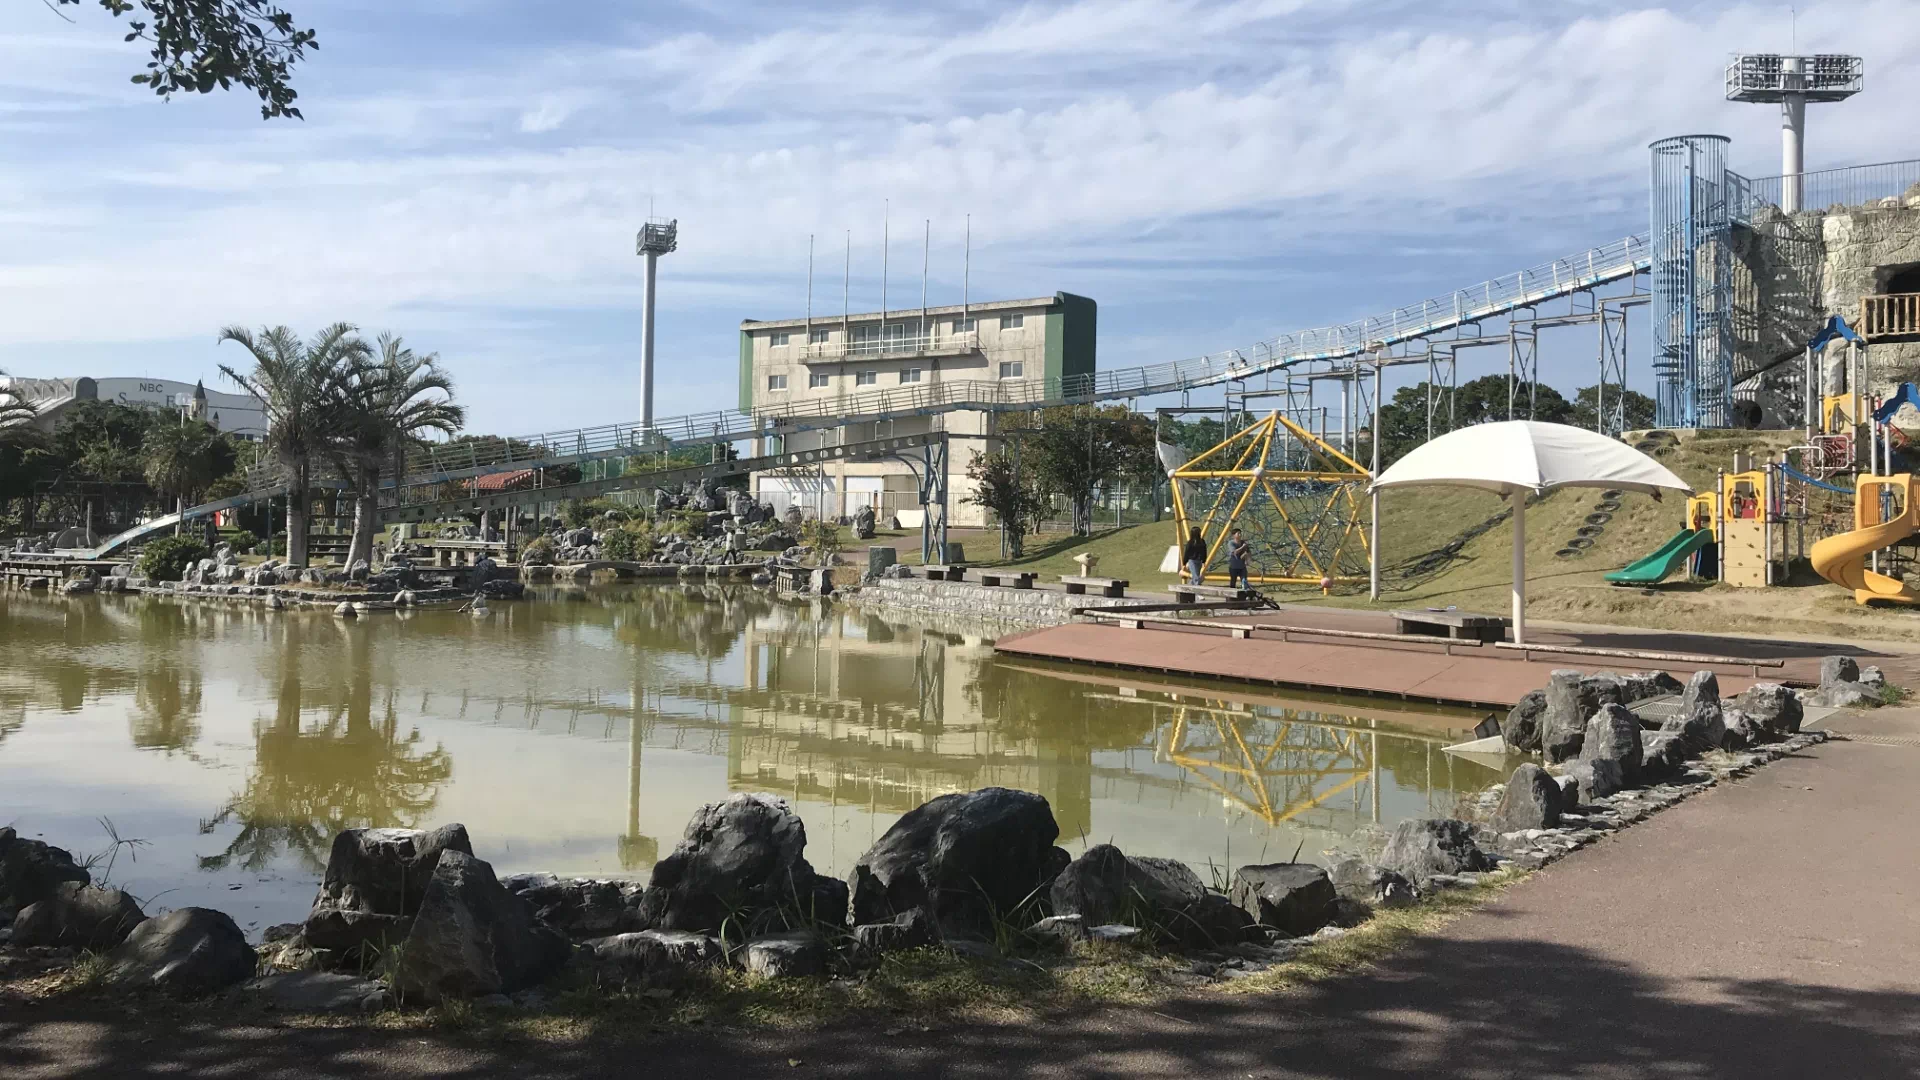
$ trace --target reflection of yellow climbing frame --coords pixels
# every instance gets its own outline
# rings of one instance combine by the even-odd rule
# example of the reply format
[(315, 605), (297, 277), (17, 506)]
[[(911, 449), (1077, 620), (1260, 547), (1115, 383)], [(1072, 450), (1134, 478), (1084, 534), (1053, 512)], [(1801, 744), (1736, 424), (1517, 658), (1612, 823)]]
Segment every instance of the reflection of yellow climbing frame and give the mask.
[(1288, 720), (1263, 728), (1265, 746), (1247, 742), (1240, 718), (1220, 709), (1181, 706), (1167, 735), (1166, 758), (1189, 771), (1205, 785), (1267, 822), (1275, 825), (1322, 806), (1335, 796), (1372, 781), (1374, 764), (1370, 744), (1363, 733)]
[(1171, 472), (1177, 539), (1182, 545), (1193, 530), (1199, 529), (1210, 550), (1204, 570), (1208, 580), (1226, 580), (1226, 540), (1234, 527), (1243, 527), (1256, 547), (1249, 580), (1269, 584), (1360, 580), (1366, 573), (1368, 539), (1361, 509), (1370, 474), (1346, 455), (1275, 412)]

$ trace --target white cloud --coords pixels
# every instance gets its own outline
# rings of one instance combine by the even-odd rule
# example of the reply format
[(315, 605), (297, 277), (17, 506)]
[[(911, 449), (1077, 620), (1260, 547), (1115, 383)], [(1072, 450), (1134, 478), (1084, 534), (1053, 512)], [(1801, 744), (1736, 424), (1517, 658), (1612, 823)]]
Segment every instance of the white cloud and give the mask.
[[(709, 23), (593, 41), (552, 40), (482, 56), (482, 67), (388, 63), (330, 68), (302, 89), (307, 123), (260, 125), (245, 102), (89, 96), (87, 87), (123, 84), (129, 57), (106, 47), (70, 81), (0, 27), (0, 78), (0, 112), (81, 108), (0, 165), (0, 193), (14, 241), (0, 268), (0, 347), (203, 338), (224, 322), (314, 324), (347, 315), (368, 324), (443, 327), (472, 354), (541, 347), (543, 336), (603, 357), (626, 357), (625, 322), (580, 314), (630, 310), (638, 274), (630, 237), (652, 200), (683, 222), (683, 250), (670, 259), (667, 301), (704, 318), (681, 342), (707, 356), (729, 354), (734, 315), (798, 308), (807, 234), (820, 233), (822, 274), (852, 226), (857, 273), (876, 271), (880, 204), (893, 204), (896, 270), (917, 260), (920, 219), (932, 216), (945, 279), (954, 278), (961, 217), (972, 212), (979, 281), (1044, 292), (1069, 273), (1140, 296), (1241, 273), (1250, 260), (1353, 258), (1350, 310), (1294, 309), (1277, 286), (1270, 310), (1210, 312), (1215, 337), (1143, 328), (1139, 340), (1181, 337), (1187, 354), (1243, 344), (1249, 325), (1271, 334), (1413, 300), (1399, 274), (1410, 245), (1458, 250), (1462, 276), (1497, 273), (1611, 238), (1639, 216), (1646, 141), (1681, 130), (1727, 130), (1749, 171), (1771, 172), (1776, 117), (1719, 101), (1719, 65), (1727, 48), (1770, 43), (1771, 7), (1489, 6), (1483, 23), (1451, 6), (1444, 22), (1411, 6), (1252, 0), (1121, 0), (1027, 5), (995, 13), (760, 10), (756, 35)], [(1870, 89), (1852, 104), (1816, 108), (1810, 148), (1815, 160), (1913, 157), (1898, 109), (1919, 92), (1920, 23), (1886, 0), (1826, 4), (1802, 29), (1802, 46), (1866, 51)], [(480, 424), (512, 398), (505, 372), (466, 379)], [(545, 313), (549, 329), (526, 330), (525, 312)]]

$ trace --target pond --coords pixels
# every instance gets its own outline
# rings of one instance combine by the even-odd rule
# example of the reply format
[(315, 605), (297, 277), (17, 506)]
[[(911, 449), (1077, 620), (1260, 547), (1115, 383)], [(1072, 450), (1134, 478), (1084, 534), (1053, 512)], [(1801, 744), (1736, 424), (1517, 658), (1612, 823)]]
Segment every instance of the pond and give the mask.
[(997, 658), (988, 640), (731, 586), (540, 588), (480, 619), (445, 610), (359, 619), (127, 596), (62, 598), (0, 593), (0, 823), (89, 857), (152, 910), (198, 905), (225, 909), (250, 932), (304, 917), (338, 829), (466, 823), (477, 851), (500, 871), (639, 878), (675, 844), (695, 807), (743, 790), (785, 796), (807, 824), (809, 860), (839, 876), (903, 813), (939, 794), (997, 784), (1039, 792), (1050, 801), (1069, 852), (1110, 840), (1132, 854), (1179, 857), (1210, 881), (1247, 862), (1316, 858), (1363, 829), (1450, 811), (1460, 796), (1499, 780), (1497, 770), (1440, 752), (1478, 722), (1475, 714), (1362, 700), (1288, 700), (1232, 683), (1202, 686)]

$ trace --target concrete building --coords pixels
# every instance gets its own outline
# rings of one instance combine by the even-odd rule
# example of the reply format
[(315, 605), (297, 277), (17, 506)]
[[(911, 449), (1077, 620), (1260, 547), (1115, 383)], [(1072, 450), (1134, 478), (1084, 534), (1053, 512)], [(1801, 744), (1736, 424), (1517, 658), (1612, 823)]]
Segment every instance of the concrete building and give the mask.
[[(833, 429), (783, 432), (755, 442), (754, 453), (809, 449), (899, 435), (948, 431), (949, 522), (958, 525), (985, 524), (985, 511), (965, 501), (972, 490), (965, 473), (974, 453), (997, 450), (1000, 425), (1018, 426), (1025, 414), (960, 411), (913, 415), (914, 404), (943, 394), (1037, 398), (1064, 379), (1093, 374), (1096, 365), (1097, 307), (1093, 300), (1065, 292), (1048, 297), (808, 318), (742, 321), (740, 331), (739, 408), (759, 413), (794, 409), (847, 417), (848, 422)], [(918, 481), (912, 468), (900, 461), (834, 463), (784, 474), (762, 473), (753, 476), (753, 494), (781, 511), (797, 501), (810, 516), (845, 517), (862, 505), (873, 505), (883, 521), (898, 511), (918, 509)]]
[(185, 409), (188, 416), (206, 420), (221, 431), (254, 440), (263, 439), (268, 427), (262, 402), (250, 395), (208, 391), (201, 385), (163, 379), (141, 378), (45, 378), (0, 377), (0, 385), (36, 408), (35, 426), (50, 432), (56, 429), (66, 411), (78, 401), (99, 400), (178, 411)]

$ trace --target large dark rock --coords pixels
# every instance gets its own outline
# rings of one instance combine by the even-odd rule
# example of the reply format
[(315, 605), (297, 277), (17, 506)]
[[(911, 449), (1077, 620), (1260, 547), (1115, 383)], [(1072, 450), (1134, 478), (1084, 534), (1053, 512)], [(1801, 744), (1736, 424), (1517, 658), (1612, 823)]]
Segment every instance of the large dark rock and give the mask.
[(1335, 862), (1329, 869), (1329, 876), (1338, 896), (1346, 900), (1362, 902), (1385, 907), (1405, 906), (1417, 899), (1417, 893), (1411, 882), (1401, 874), (1354, 857), (1349, 857)]
[(537, 982), (561, 966), (568, 952), (564, 937), (536, 922), (527, 904), (500, 885), (488, 863), (456, 849), (444, 850), (430, 878), (404, 945), (394, 984), (404, 993), (430, 1001), (513, 992)]
[(1547, 709), (1547, 699), (1545, 690), (1534, 690), (1524, 695), (1520, 701), (1511, 708), (1501, 724), (1501, 736), (1508, 747), (1515, 751), (1531, 753), (1540, 751), (1542, 743), (1542, 726)]
[(382, 983), (349, 974), (314, 971), (290, 971), (273, 973), (249, 982), (244, 989), (248, 995), (265, 1007), (279, 1011), (296, 1013), (371, 1012), (387, 1007), (392, 996)]
[(1568, 775), (1576, 785), (1576, 801), (1587, 803), (1616, 793), (1626, 787), (1619, 761), (1605, 758), (1578, 761), (1568, 768)]
[(923, 909), (913, 909), (889, 921), (857, 925), (853, 929), (854, 944), (863, 954), (872, 955), (931, 946), (937, 942), (937, 934), (929, 916)]
[(1643, 735), (1643, 756), (1641, 774), (1644, 782), (1653, 782), (1665, 779), (1677, 774), (1692, 755), (1685, 737), (1681, 733), (1664, 730)]
[(1542, 751), (1550, 762), (1566, 761), (1578, 756), (1585, 736), (1587, 721), (1606, 703), (1624, 703), (1625, 685), (1616, 677), (1587, 676), (1576, 670), (1563, 669), (1552, 672), (1545, 692), (1547, 704), (1542, 733)]
[(823, 974), (827, 967), (829, 951), (825, 941), (819, 934), (809, 929), (799, 929), (763, 935), (750, 939), (742, 950), (742, 967), (750, 974), (765, 977), (802, 977)]
[(1435, 874), (1454, 874), (1491, 870), (1493, 864), (1475, 842), (1469, 824), (1455, 819), (1412, 819), (1397, 823), (1380, 857), (1380, 865), (1424, 888)]
[(1293, 936), (1310, 934), (1328, 923), (1334, 915), (1336, 891), (1326, 870), (1313, 864), (1277, 863), (1242, 867), (1235, 872), (1229, 898), (1254, 922)]
[(697, 971), (723, 966), (726, 952), (715, 937), (690, 932), (649, 930), (611, 936), (586, 942), (595, 972), (608, 981), (617, 982), (643, 981), (659, 985), (674, 985)]
[(1059, 872), (1049, 892), (1054, 912), (1059, 915), (1079, 915), (1087, 926), (1118, 923), (1152, 930), (1158, 936), (1184, 944), (1221, 944), (1243, 941), (1250, 921), (1232, 901), (1206, 887), (1188, 866), (1175, 860), (1148, 857), (1130, 858), (1111, 844), (1096, 845)]
[(1803, 708), (1796, 694), (1791, 689), (1779, 684), (1762, 683), (1753, 685), (1733, 699), (1735, 705), (1767, 736), (1773, 739), (1783, 739), (1799, 732), (1803, 717)]
[(1679, 712), (1662, 724), (1661, 730), (1681, 735), (1689, 753), (1695, 755), (1725, 745), (1727, 732), (1724, 708), (1720, 699), (1717, 678), (1711, 671), (1700, 671), (1695, 673), (1683, 691)]
[(409, 920), (419, 908), (443, 852), (473, 853), (464, 825), (451, 824), (435, 830), (386, 829), (348, 829), (335, 836), (321, 888), (305, 923), (305, 936), (311, 947), (353, 954), (394, 944), (408, 936)]
[(1624, 786), (1633, 786), (1639, 783), (1642, 760), (1641, 726), (1639, 720), (1622, 705), (1609, 703), (1603, 706), (1588, 722), (1579, 759), (1584, 762), (1607, 760), (1617, 764)]
[(1069, 859), (1053, 845), (1059, 829), (1045, 798), (1029, 792), (995, 787), (937, 797), (902, 816), (856, 863), (849, 880), (854, 923), (884, 922), (915, 908), (926, 909), (944, 935), (990, 932), (995, 918), (1012, 918), (1021, 907), (1044, 897), (1051, 881)]
[(14, 921), (11, 943), (17, 946), (67, 946), (98, 950), (118, 945), (146, 917), (137, 901), (122, 890), (95, 887), (68, 880), (56, 886), (52, 894), (21, 909)]
[(76, 864), (68, 851), (37, 840), (20, 838), (12, 827), (0, 828), (0, 910), (15, 911), (51, 896), (57, 886), (65, 881), (86, 885), (91, 880), (88, 871)]
[(230, 916), (212, 909), (187, 907), (142, 922), (108, 955), (106, 977), (108, 982), (163, 991), (178, 996), (191, 997), (215, 992), (254, 976), (258, 957)]
[(602, 880), (560, 879), (548, 874), (514, 875), (501, 881), (504, 888), (527, 902), (542, 923), (571, 937), (596, 938), (639, 929), (637, 903), (630, 903), (628, 895), (617, 882)]
[(1822, 689), (1838, 683), (1856, 683), (1860, 681), (1860, 670), (1857, 661), (1852, 657), (1841, 655), (1824, 657), (1821, 663), (1819, 684)]
[(640, 924), (651, 928), (712, 933), (731, 920), (733, 933), (753, 933), (809, 918), (844, 924), (844, 901), (836, 914), (832, 907), (837, 890), (828, 885), (816, 892), (814, 871), (802, 856), (806, 841), (804, 825), (783, 799), (758, 793), (736, 795), (696, 810), (675, 850), (656, 864), (640, 904)]
[(1683, 692), (1683, 683), (1665, 671), (1651, 671), (1624, 675), (1624, 704), (1630, 704), (1649, 698), (1666, 696)]
[(1528, 762), (1519, 766), (1511, 776), (1489, 824), (1494, 831), (1503, 833), (1558, 827), (1562, 808), (1560, 785), (1540, 766)]

